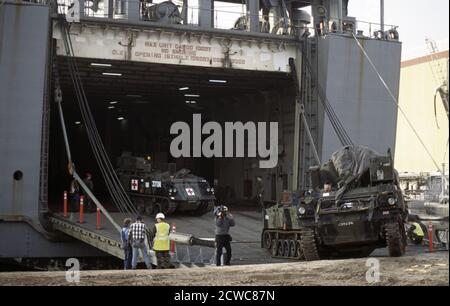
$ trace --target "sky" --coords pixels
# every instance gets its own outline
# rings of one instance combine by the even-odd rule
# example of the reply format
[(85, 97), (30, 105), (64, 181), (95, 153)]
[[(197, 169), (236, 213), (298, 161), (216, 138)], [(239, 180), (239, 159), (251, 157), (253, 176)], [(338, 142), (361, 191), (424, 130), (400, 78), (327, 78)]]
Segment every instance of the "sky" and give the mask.
[[(425, 40), (427, 38), (435, 40), (440, 51), (449, 50), (449, 0), (428, 0), (424, 1), (414, 0), (385, 0), (385, 23), (399, 26), (398, 30), (400, 35), (400, 39), (403, 43), (403, 50), (402, 59), (404, 60), (426, 55), (427, 51)], [(380, 17), (379, 0), (349, 0), (349, 15), (355, 17), (359, 20), (379, 23)]]

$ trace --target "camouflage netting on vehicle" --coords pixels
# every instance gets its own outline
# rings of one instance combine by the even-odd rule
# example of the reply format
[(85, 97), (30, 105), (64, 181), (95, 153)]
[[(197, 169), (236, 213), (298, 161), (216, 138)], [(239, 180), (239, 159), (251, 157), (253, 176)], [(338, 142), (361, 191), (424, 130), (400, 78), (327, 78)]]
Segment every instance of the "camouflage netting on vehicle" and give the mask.
[(370, 167), (370, 163), (371, 159), (376, 157), (380, 157), (381, 155), (375, 151), (367, 147), (363, 146), (346, 146), (337, 151), (333, 153), (330, 159), (334, 166), (336, 170), (339, 177), (345, 177), (357, 175), (361, 174)]

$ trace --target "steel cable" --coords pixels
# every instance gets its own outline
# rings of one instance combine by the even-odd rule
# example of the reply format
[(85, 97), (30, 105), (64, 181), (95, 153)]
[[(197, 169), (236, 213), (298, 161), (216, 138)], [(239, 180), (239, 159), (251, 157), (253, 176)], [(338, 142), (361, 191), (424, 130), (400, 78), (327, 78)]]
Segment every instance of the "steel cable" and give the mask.
[(372, 68), (377, 75), (378, 78), (387, 92), (391, 98), (394, 105), (401, 113), (415, 135), (428, 155), (438, 171), (441, 173), (443, 173), (442, 169), (439, 166), (421, 137), (408, 117), (401, 106), (400, 106), (398, 101), (385, 81), (369, 56), (355, 35), (352, 33), (354, 39)]
[(71, 43), (69, 30), (65, 21), (61, 21), (61, 27), (63, 34), (63, 39), (66, 50), (69, 70), (77, 99), (84, 122), (85, 123), (89, 141), (103, 177), (104, 177), (108, 190), (116, 207), (122, 212), (132, 213), (137, 214), (137, 211), (123, 188), (114, 171), (112, 166), (97, 130), (94, 119), (90, 110), (82, 83), (79, 77), (79, 71), (74, 56), (73, 47)]
[[(80, 81), (75, 78), (73, 78), (74, 85), (76, 89), (76, 93), (78, 98), (80, 102), (79, 104), (81, 109), (82, 116), (86, 126), (87, 130), (88, 137), (90, 140), (94, 155), (99, 163), (99, 167), (106, 181), (109, 190), (113, 199), (113, 201), (122, 213), (127, 210), (120, 204), (124, 202), (120, 195), (116, 190), (116, 187), (114, 187), (114, 183), (111, 178), (111, 174), (106, 166), (103, 158), (99, 149), (97, 135), (95, 135), (92, 116), (89, 112), (84, 103), (82, 102), (84, 98), (84, 94), (80, 90), (78, 82)], [(73, 76), (77, 74), (74, 68), (73, 63), (71, 63), (69, 68)]]
[[(90, 137), (89, 138), (91, 127), (90, 120), (88, 119), (84, 110), (84, 104), (78, 103), (81, 109), (81, 113), (87, 129), (88, 133), (88, 138), (90, 142), (93, 149), (93, 152), (97, 160), (100, 160), (99, 153), (97, 150)], [(69, 72), (74, 86), (76, 97), (77, 95), (77, 101), (81, 101), (82, 98), (79, 89), (79, 80), (74, 77), (74, 69), (73, 64), (70, 60), (70, 57), (68, 57)], [(108, 188), (111, 182), (102, 164), (99, 164), (99, 167), (103, 175), (107, 181), (107, 186)], [(120, 203), (118, 200), (117, 194), (112, 190), (111, 194), (114, 203)], [(64, 40), (66, 50), (70, 50), (68, 44), (66, 40)], [(125, 212), (120, 204), (117, 205), (121, 212)], [(64, 27), (61, 28), (64, 29)], [(67, 55), (70, 56), (70, 54)]]
[[(111, 194), (114, 203), (120, 203), (119, 199), (117, 195), (114, 191), (109, 189), (111, 182), (102, 164), (99, 163), (99, 167), (103, 177), (104, 177), (107, 182), (107, 186)], [(90, 131), (90, 125), (89, 120), (86, 116), (85, 112), (81, 110), (82, 117), (84, 122), (87, 129), (87, 132), (89, 135)], [(99, 153), (93, 143), (93, 140), (89, 137), (87, 138), (89, 139), (92, 149), (93, 147), (93, 153), (96, 159), (96, 160), (100, 160)], [(74, 87), (75, 88), (79, 87), (78, 86), (78, 81), (73, 77), (72, 64), (70, 64), (69, 69)], [(75, 92), (77, 96), (77, 100), (81, 100), (82, 99), (79, 90), (76, 89)], [(124, 210), (121, 205), (115, 205), (118, 207), (119, 211), (123, 213), (125, 211)], [(80, 107), (83, 108), (82, 104)]]
[[(90, 135), (95, 139), (94, 145), (95, 145), (94, 149), (96, 150), (98, 155), (103, 163), (101, 165), (108, 174), (106, 176), (108, 179), (108, 181), (113, 188), (112, 190), (116, 192), (116, 194), (119, 199), (118, 203), (123, 203), (126, 211), (130, 211), (134, 213), (137, 213), (126, 194), (122, 186), (115, 173), (105, 150), (103, 144), (96, 128), (94, 119), (90, 110), (84, 90), (80, 80), (80, 84), (79, 89), (81, 92), (83, 104), (81, 106), (89, 119), (88, 122), (90, 130)], [(74, 54), (73, 49), (71, 42), (69, 33), (67, 33), (69, 38), (68, 41), (71, 54), (72, 52), (73, 66), (75, 69), (75, 75), (78, 75), (78, 68), (74, 59), (73, 54)]]

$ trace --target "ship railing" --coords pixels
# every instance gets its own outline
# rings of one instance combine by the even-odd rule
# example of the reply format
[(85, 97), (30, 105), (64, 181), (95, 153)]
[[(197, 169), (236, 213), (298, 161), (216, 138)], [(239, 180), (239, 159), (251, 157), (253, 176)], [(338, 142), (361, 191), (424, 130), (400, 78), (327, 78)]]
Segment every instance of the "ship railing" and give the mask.
[[(175, 244), (173, 250), (170, 251), (171, 263), (179, 267), (184, 268), (182, 267), (188, 268), (197, 267), (212, 266), (216, 266), (216, 248), (206, 247), (199, 245), (192, 246), (186, 245), (181, 245)], [(252, 244), (259, 245), (261, 241), (234, 241), (230, 243), (235, 247), (240, 244)], [(239, 261), (248, 262), (246, 263), (259, 261), (259, 259), (255, 258), (239, 256)], [(224, 259), (227, 255), (225, 249), (223, 249), (221, 260), (222, 266), (224, 263)], [(209, 240), (214, 241), (214, 238), (201, 238), (204, 240)]]
[[(80, 8), (80, 18), (101, 18), (114, 20), (145, 21), (158, 24), (174, 22), (188, 27), (201, 28), (209, 28), (247, 32), (256, 32), (275, 35), (302, 35), (306, 32), (311, 36), (323, 36), (330, 33), (345, 34), (350, 32), (361, 37), (388, 40), (399, 40), (397, 30), (398, 26), (354, 19), (350, 17), (344, 18), (342, 27), (338, 27), (335, 21), (329, 21), (326, 25), (313, 21), (308, 25), (294, 25), (281, 17), (276, 17), (272, 13), (265, 17), (261, 12), (257, 15), (258, 25), (257, 29), (251, 29), (251, 20), (256, 16), (249, 13), (244, 4), (227, 3), (223, 2), (216, 4), (213, 10), (190, 5), (183, 7), (183, 0), (171, 0), (177, 6), (182, 20), (174, 21), (158, 21), (148, 17), (148, 7), (159, 4), (166, 0), (155, 0), (151, 3), (139, 0), (24, 0), (20, 1), (44, 4), (53, 4), (58, 14), (66, 15), (69, 9), (76, 1)], [(211, 20), (207, 20), (199, 16), (211, 16)], [(4, 0), (9, 3), (13, 0)], [(14, 0), (15, 4), (19, 0)]]
[[(388, 39), (389, 37), (388, 36), (390, 32), (393, 33), (398, 30), (398, 26), (397, 25), (393, 25), (387, 24), (382, 25), (379, 23), (358, 20), (356, 21), (357, 25), (357, 33), (361, 36), (366, 36), (370, 38), (384, 39)], [(381, 36), (383, 31), (386, 36)], [(383, 30), (381, 29), (384, 28)]]
[[(177, 24), (189, 27), (202, 28), (211, 28), (223, 30), (244, 31), (250, 32), (250, 20), (255, 16), (246, 11), (245, 5), (238, 4), (228, 5), (224, 4), (216, 5), (214, 9), (204, 9), (197, 6), (182, 6), (183, 0), (173, 0), (172, 2), (177, 5), (181, 19), (175, 18), (169, 21), (162, 20), (159, 21), (148, 15), (150, 7), (164, 2), (164, 0), (154, 0), (153, 3), (148, 3), (138, 0), (101, 0), (97, 1), (85, 0), (53, 0), (57, 2), (57, 10), (58, 14), (66, 15), (70, 7), (73, 5), (74, 1), (78, 1), (80, 8), (80, 18), (102, 18), (114, 20), (142, 21), (146, 21), (150, 23)], [(276, 18), (271, 15), (268, 20), (264, 16), (260, 12), (257, 17), (259, 21), (259, 27), (256, 32), (275, 35), (280, 34), (286, 35), (290, 33), (289, 28), (280, 26), (285, 23), (283, 18)], [(199, 16), (211, 16), (211, 21), (207, 18)]]

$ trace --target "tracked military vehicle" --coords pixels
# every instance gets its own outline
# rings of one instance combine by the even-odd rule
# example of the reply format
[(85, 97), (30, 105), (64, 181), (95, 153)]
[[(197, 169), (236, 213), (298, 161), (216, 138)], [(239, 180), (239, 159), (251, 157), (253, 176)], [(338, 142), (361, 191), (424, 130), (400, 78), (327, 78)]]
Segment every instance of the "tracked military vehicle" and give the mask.
[(264, 229), (262, 234), (261, 247), (266, 249), (273, 258), (288, 258), (300, 260), (304, 260), (303, 250), (301, 244), (301, 232), (300, 221), (298, 217), (298, 204), (300, 199), (294, 194), (283, 192), (282, 200), (278, 203), (269, 208), (264, 209)]
[(214, 190), (205, 179), (192, 174), (186, 168), (175, 172), (174, 165), (166, 164), (168, 169), (154, 169), (150, 160), (143, 157), (137, 157), (133, 156), (129, 153), (124, 153), (118, 159), (118, 165), (117, 174), (123, 186), (129, 195), (139, 212), (146, 215), (153, 215), (161, 212), (167, 215), (177, 212), (188, 212), (197, 215), (201, 215), (209, 211), (214, 205), (216, 199), (214, 194)]
[[(365, 147), (355, 146), (348, 146), (334, 153), (329, 162), (320, 167), (314, 167), (310, 169), (312, 189), (293, 200), (278, 204), (265, 211), (264, 229), (262, 235), (262, 247), (266, 249), (275, 257), (303, 258), (309, 261), (337, 257), (367, 257), (377, 248), (387, 247), (390, 256), (400, 256), (404, 254), (407, 242), (404, 224), (407, 220), (408, 212), (390, 154), (383, 156)], [(330, 184), (331, 190), (323, 190), (325, 183)]]

